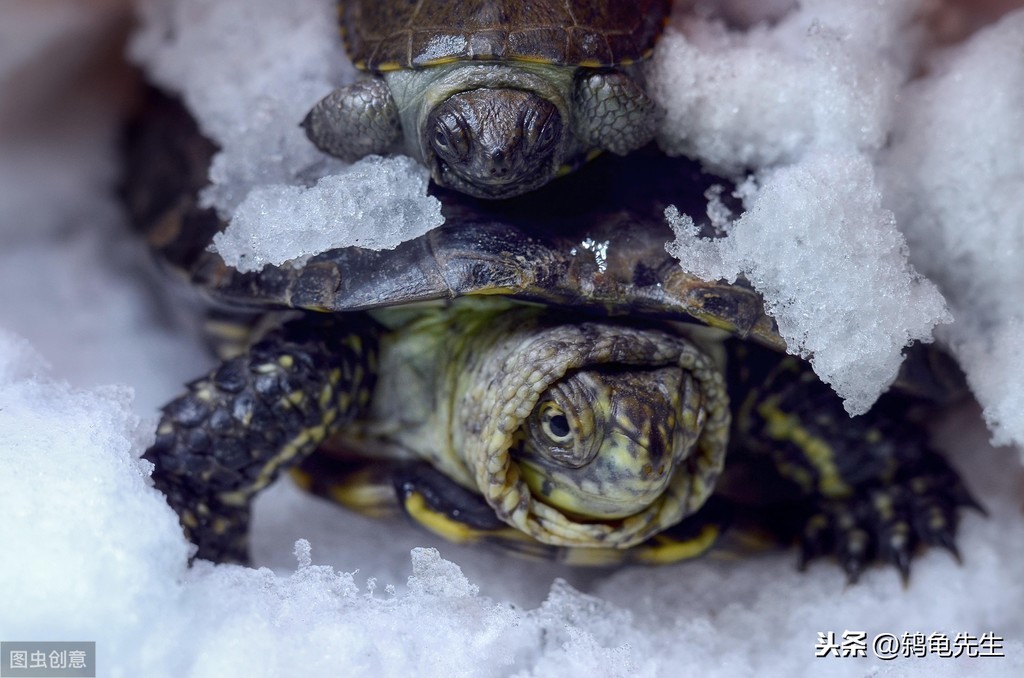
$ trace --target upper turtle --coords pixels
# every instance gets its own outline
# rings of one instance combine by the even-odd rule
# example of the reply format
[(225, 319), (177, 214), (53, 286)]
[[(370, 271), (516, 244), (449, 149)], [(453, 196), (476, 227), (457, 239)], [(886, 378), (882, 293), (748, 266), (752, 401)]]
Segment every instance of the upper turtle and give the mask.
[(671, 8), (666, 0), (612, 3), (589, 0), (544, 0), (527, 4), (505, 0), (452, 3), (437, 0), (370, 2), (341, 2), (341, 26), (349, 53), (356, 67), (374, 74), (369, 78), (335, 90), (314, 107), (303, 123), (311, 140), (323, 150), (351, 161), (368, 154), (400, 150), (418, 159), (430, 169), (434, 182), (481, 198), (506, 198), (533, 190), (602, 149), (624, 155), (653, 139), (657, 114), (654, 102), (645, 94), (641, 75), (635, 64), (649, 55)]

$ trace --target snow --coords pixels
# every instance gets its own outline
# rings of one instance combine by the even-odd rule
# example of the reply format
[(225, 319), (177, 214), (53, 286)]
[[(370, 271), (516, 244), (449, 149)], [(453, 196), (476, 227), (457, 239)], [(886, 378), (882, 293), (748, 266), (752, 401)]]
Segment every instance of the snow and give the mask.
[(746, 182), (741, 196), (746, 211), (723, 229), (724, 238), (698, 244), (678, 221), (671, 223), (678, 239), (669, 248), (686, 269), (710, 280), (745, 276), (765, 298), (767, 311), (775, 317), (790, 352), (810, 359), (818, 377), (835, 388), (850, 415), (865, 413), (896, 377), (905, 347), (913, 340), (931, 341), (934, 326), (951, 320), (940, 293), (907, 262), (907, 249), (890, 210), (880, 206), (880, 192), (871, 157), (886, 141), (900, 84), (907, 78), (922, 33), (911, 20), (922, 9), (919, 2), (845, 3), (834, 0), (805, 1), (772, 24), (762, 23), (741, 31), (728, 28), (715, 14), (687, 18), (660, 42), (652, 68), (653, 94), (668, 111), (659, 136), (666, 152), (699, 158), (708, 168)]
[(940, 335), (950, 345), (966, 369), (975, 393), (983, 406), (996, 443), (1024, 445), (1024, 397), (1019, 386), (1024, 380), (1024, 227), (1024, 63), (1024, 10), (1020, 10), (976, 34), (962, 48), (949, 50), (934, 57), (928, 76), (911, 83), (904, 92), (891, 146), (879, 157), (888, 200), (908, 238), (915, 266), (938, 283), (958, 321)]
[(723, 226), (725, 238), (698, 238), (692, 218), (674, 213), (668, 218), (678, 238), (666, 247), (689, 270), (704, 279), (735, 281), (740, 272), (766, 297), (766, 311), (774, 317), (790, 352), (809, 359), (819, 377), (837, 391), (850, 415), (864, 414), (895, 379), (902, 361), (902, 349), (914, 340), (930, 341), (934, 324), (952, 320), (935, 285), (918, 274), (906, 261), (906, 244), (890, 211), (883, 208), (871, 164), (860, 154), (819, 153), (807, 156), (802, 162), (762, 173), (759, 186), (745, 185), (745, 211), (738, 219)]
[(274, 186), (253, 189), (237, 209), (228, 227), (214, 237), (214, 247), (226, 262), (241, 271), (261, 270), (267, 263), (279, 265), (287, 261), (300, 266), (312, 255), (337, 247), (356, 246), (374, 250), (393, 249), (403, 242), (422, 235), (443, 222), (440, 203), (436, 198), (427, 195), (428, 170), (410, 158), (403, 156), (388, 158), (370, 155), (336, 174), (320, 179), (314, 187)]
[(677, 239), (670, 247), (686, 269), (710, 279), (746, 277), (763, 296), (792, 352), (810, 359), (817, 374), (837, 391), (851, 415), (864, 412), (894, 379), (905, 345), (938, 338), (960, 358), (998, 444), (1024, 444), (1019, 388), (1024, 372), (1024, 341), (1020, 338), (1024, 239), (1024, 156), (1020, 153), (1024, 111), (1024, 21), (1021, 9), (959, 46), (936, 50), (944, 35), (926, 36), (927, 21), (949, 23), (964, 10), (916, 2), (845, 3), (834, 0), (803, 1), (787, 15), (741, 30), (728, 26), (713, 8), (679, 21), (659, 45), (653, 66), (654, 94), (668, 110), (660, 140), (668, 152), (689, 155), (741, 182), (744, 213), (719, 224), (725, 238), (699, 241), (689, 221), (672, 220)]
[(140, 27), (131, 44), (131, 57), (145, 67), (151, 80), (170, 91), (179, 93), (200, 121), (203, 132), (222, 147), (210, 170), (211, 185), (203, 194), (204, 201), (227, 219), (254, 186), (294, 185), (336, 172), (343, 164), (327, 157), (310, 144), (299, 124), (311, 107), (329, 91), (354, 79), (354, 71), (337, 38), (336, 8), (324, 0), (259, 0), (242, 3), (207, 0), (138, 0)]
[[(170, 509), (148, 481), (149, 465), (139, 459), (154, 431), (157, 407), (208, 366), (185, 302), (161, 295), (167, 281), (149, 277), (144, 252), (127, 232), (112, 189), (116, 170), (115, 136), (123, 72), (106, 81), (110, 63), (89, 64), (85, 56), (101, 49), (124, 14), (118, 1), (41, 3), (24, 0), (0, 4), (0, 27), (20, 26), (4, 33), (4, 53), (18, 56), (0, 65), (0, 348), (0, 640), (96, 640), (102, 676), (442, 675), (545, 676), (1021, 675), (1024, 671), (1023, 473), (1012, 450), (990, 448), (979, 410), (968, 404), (938, 421), (933, 435), (990, 513), (964, 515), (959, 543), (964, 565), (938, 550), (918, 558), (906, 589), (892, 568), (871, 569), (851, 588), (833, 563), (816, 563), (800, 574), (791, 550), (741, 558), (710, 558), (668, 567), (594, 572), (510, 559), (485, 550), (446, 544), (412, 526), (347, 514), (279, 482), (257, 501), (253, 539), (257, 569), (200, 563), (187, 568), (188, 549)], [(991, 348), (968, 333), (959, 335), (976, 384), (992, 388), (991, 415), (1008, 427), (1020, 424), (1021, 379), (1012, 376), (1019, 363), (1005, 357), (1022, 335), (1013, 317), (1016, 290), (977, 281), (976, 259), (1000, 273), (1021, 224), (1011, 191), (993, 193), (989, 160), (979, 170), (955, 173), (961, 196), (946, 205), (928, 202), (930, 174), (911, 195), (935, 218), (939, 242), (915, 259), (921, 232), (906, 230), (914, 265), (939, 283), (957, 316), (974, 306), (993, 332)], [(935, 64), (918, 89), (907, 90), (906, 105), (929, 119), (908, 117), (887, 166), (927, 165), (939, 181), (943, 162), (962, 168), (967, 149), (940, 149), (923, 137), (948, 137), (966, 121), (972, 64), (989, 50), (1012, 50), (1020, 19), (1010, 18)], [(996, 634), (1004, 638), (1005, 658), (915, 659), (813, 658), (818, 632), (844, 631)], [(998, 115), (1016, 110), (989, 90), (975, 112), (1004, 125), (967, 134), (964, 142), (997, 151), (1019, 141), (1020, 125)], [(989, 235), (991, 252), (943, 260), (955, 220)], [(250, 12), (269, 21), (280, 11), (295, 21), (297, 39), (307, 40), (305, 16), (326, 16), (329, 3), (304, 0)], [(163, 8), (181, 13), (178, 30), (231, 4), (184, 1)], [(904, 206), (859, 195), (855, 203), (873, 214), (890, 208), (901, 225)], [(979, 67), (985, 77), (1005, 78), (1010, 94), (1021, 80), (1017, 69)], [(6, 73), (33, 84), (32, 107), (19, 94)], [(258, 44), (260, 25), (238, 24)], [(953, 99), (945, 108), (924, 101), (931, 96)], [(1013, 163), (999, 169), (1006, 182), (1016, 176)], [(269, 183), (293, 184), (277, 169)], [(15, 12), (43, 12), (27, 24)], [(268, 157), (277, 162), (277, 141), (268, 141)], [(74, 58), (53, 59), (65, 48)], [(250, 62), (268, 67), (255, 52)], [(983, 198), (998, 195), (997, 208)]]
[[(267, 263), (304, 262), (310, 257), (333, 247), (354, 245), (372, 249), (391, 249), (443, 223), (438, 201), (425, 195), (427, 174), (405, 159), (367, 158), (352, 167), (315, 149), (298, 124), (314, 104), (327, 93), (354, 80), (354, 71), (337, 38), (336, 10), (324, 0), (221, 2), (206, 0), (140, 0), (141, 29), (134, 38), (131, 53), (157, 84), (180, 95), (196, 115), (205, 134), (220, 145), (210, 167), (210, 185), (202, 193), (202, 205), (215, 207), (231, 225), (215, 242), (215, 248), (231, 264), (245, 271), (261, 270)], [(388, 218), (391, 208), (403, 215), (397, 222)]]

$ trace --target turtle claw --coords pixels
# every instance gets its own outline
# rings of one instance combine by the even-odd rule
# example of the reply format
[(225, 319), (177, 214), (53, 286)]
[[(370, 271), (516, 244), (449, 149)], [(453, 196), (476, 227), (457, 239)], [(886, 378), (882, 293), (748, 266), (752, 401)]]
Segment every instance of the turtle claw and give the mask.
[(820, 499), (804, 526), (801, 538), (800, 568), (804, 569), (811, 560), (824, 555), (834, 555), (846, 573), (849, 583), (855, 583), (867, 565), (873, 562), (888, 563), (898, 568), (905, 586), (909, 579), (912, 558), (920, 545), (940, 547), (950, 552), (959, 564), (962, 558), (955, 542), (958, 508), (964, 507), (981, 509), (956, 478), (940, 474), (914, 477), (910, 482), (865, 488), (844, 499)]

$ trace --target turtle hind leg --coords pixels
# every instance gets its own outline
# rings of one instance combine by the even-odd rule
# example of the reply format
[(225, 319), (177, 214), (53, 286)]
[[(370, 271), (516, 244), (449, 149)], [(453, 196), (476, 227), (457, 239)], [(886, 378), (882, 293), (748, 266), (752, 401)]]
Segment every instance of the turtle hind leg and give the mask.
[(889, 482), (868, 483), (846, 498), (819, 497), (812, 503), (799, 538), (801, 551), (800, 564), (802, 570), (814, 558), (830, 554), (836, 557), (852, 583), (857, 581), (867, 564), (873, 561), (885, 562), (897, 567), (905, 583), (909, 579), (911, 559), (920, 546), (938, 546), (950, 551), (959, 562), (960, 555), (955, 542), (960, 507), (969, 507), (983, 510), (969, 494), (957, 475), (939, 455), (933, 453), (919, 464), (906, 469)]
[(242, 355), (224, 362), (207, 376), (189, 384), (187, 392), (164, 407), (155, 442), (143, 456), (154, 464), (153, 480), (179, 516), (187, 536), (199, 547), (196, 557), (222, 562), (247, 562), (247, 538), (251, 499), (283, 470), (310, 453), (322, 440), (360, 415), (366, 409), (375, 380), (377, 329), (368, 318), (352, 315), (342, 317), (309, 315), (288, 323), (269, 333)]
[(768, 457), (777, 473), (792, 489), (792, 494), (802, 495), (795, 533), (801, 547), (801, 566), (820, 556), (835, 556), (851, 582), (856, 581), (869, 563), (877, 561), (893, 564), (907, 580), (911, 559), (920, 546), (940, 545), (956, 554), (955, 537), (960, 507), (980, 508), (950, 465), (928, 445), (926, 432), (907, 418), (908, 402), (893, 395), (886, 396), (868, 413), (852, 419), (845, 413), (840, 399), (801, 362), (785, 357), (738, 407), (735, 424), (738, 452)]

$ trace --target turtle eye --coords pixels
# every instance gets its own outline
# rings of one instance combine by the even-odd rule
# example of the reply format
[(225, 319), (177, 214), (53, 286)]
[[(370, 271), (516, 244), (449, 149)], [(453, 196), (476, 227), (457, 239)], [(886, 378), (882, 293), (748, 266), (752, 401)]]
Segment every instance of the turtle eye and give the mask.
[(598, 427), (595, 412), (576, 377), (570, 377), (548, 389), (525, 422), (525, 445), (521, 453), (524, 459), (532, 459), (538, 463), (565, 468), (580, 468), (591, 462), (599, 451), (603, 440), (602, 430)]
[(564, 412), (554, 402), (550, 402), (543, 405), (540, 417), (541, 429), (550, 441), (558, 445), (564, 445), (570, 443), (573, 439), (572, 433), (568, 418)]
[(442, 149), (447, 149), (449, 145), (448, 142), (448, 137), (445, 131), (438, 129), (435, 133), (433, 141), (435, 147)]
[(539, 137), (538, 146), (542, 147), (546, 147), (554, 142), (556, 134), (555, 125), (548, 121), (544, 126)]
[(526, 113), (523, 121), (524, 137), (528, 142), (533, 153), (542, 153), (552, 146), (556, 140), (560, 127), (560, 118), (556, 113), (531, 110)]
[(438, 154), (450, 158), (463, 158), (469, 153), (469, 143), (465, 128), (459, 119), (452, 113), (438, 118), (431, 139), (431, 143)]

